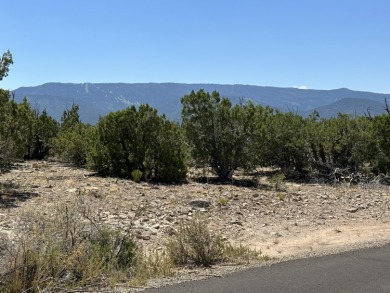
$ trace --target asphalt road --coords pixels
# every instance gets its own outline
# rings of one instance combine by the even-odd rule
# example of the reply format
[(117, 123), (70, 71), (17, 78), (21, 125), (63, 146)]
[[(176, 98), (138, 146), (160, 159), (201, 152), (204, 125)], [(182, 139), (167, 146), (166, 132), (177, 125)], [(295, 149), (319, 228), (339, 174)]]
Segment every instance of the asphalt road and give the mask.
[(216, 278), (198, 281), (192, 281), (156, 289), (146, 290), (147, 293), (186, 293), (190, 292), (197, 293), (259, 293), (272, 292), (281, 293), (288, 292), (311, 293), (338, 292), (369, 293), (390, 292), (390, 245), (379, 248), (371, 248), (335, 255), (290, 261), (244, 271), (232, 274), (222, 278)]

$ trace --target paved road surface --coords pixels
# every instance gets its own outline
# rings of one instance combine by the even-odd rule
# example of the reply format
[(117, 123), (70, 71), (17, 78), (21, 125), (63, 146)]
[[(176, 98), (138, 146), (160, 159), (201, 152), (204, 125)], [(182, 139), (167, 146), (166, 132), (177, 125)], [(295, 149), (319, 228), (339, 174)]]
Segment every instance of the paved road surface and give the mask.
[(297, 292), (302, 293), (346, 292), (357, 293), (369, 293), (390, 292), (390, 245), (379, 248), (373, 248), (350, 252), (342, 254), (308, 259), (291, 261), (277, 264), (271, 266), (253, 269), (232, 274), (222, 278), (217, 278), (183, 283), (158, 289), (146, 290), (147, 293), (222, 293), (262, 293), (269, 292), (282, 293), (286, 292), (291, 293)]

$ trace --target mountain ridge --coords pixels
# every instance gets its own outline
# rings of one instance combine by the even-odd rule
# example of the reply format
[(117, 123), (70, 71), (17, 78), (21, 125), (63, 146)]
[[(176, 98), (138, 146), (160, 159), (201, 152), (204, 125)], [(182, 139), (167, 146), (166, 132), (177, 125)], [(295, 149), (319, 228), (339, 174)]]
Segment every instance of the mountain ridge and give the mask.
[[(80, 116), (83, 121), (93, 124), (97, 122), (100, 116), (106, 115), (110, 112), (120, 110), (132, 105), (138, 105), (142, 103), (147, 103), (158, 110), (160, 114), (164, 113), (169, 118), (173, 120), (180, 120), (181, 105), (180, 98), (193, 90), (196, 91), (200, 89), (210, 92), (217, 90), (221, 96), (230, 98), (234, 104), (243, 100), (250, 100), (257, 104), (268, 106), (285, 111), (292, 111), (305, 116), (316, 110), (326, 119), (329, 112), (326, 107), (341, 107), (339, 113), (363, 113), (373, 101), (384, 104), (384, 99), (390, 99), (390, 95), (363, 91), (356, 91), (345, 88), (328, 90), (302, 89), (291, 87), (280, 87), (234, 84), (196, 83), (176, 83), (172, 82), (162, 83), (70, 83), (51, 82), (40, 85), (29, 87), (21, 87), (15, 90), (15, 100), (20, 101), (26, 96), (31, 104), (47, 111), (50, 115), (59, 120), (63, 111), (74, 103), (80, 106)], [(370, 113), (373, 115), (380, 114), (378, 104), (375, 104), (375, 110)], [(352, 99), (347, 103), (336, 103), (344, 99)], [(359, 98), (358, 109), (353, 105)]]

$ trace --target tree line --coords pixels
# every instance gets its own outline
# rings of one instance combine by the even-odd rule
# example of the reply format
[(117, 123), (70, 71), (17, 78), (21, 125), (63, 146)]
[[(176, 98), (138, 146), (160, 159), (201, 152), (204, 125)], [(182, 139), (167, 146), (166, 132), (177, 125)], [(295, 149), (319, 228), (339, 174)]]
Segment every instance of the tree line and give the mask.
[[(33, 109), (26, 98), (20, 104), (15, 101), (12, 92), (0, 88), (0, 171), (5, 170), (14, 159), (41, 159), (51, 156), (79, 166), (85, 165), (103, 175), (131, 178), (137, 174), (138, 179), (166, 182), (178, 182), (185, 181), (189, 167), (210, 168), (220, 180), (230, 180), (236, 170), (252, 171), (259, 167), (277, 167), (286, 175), (303, 176), (331, 177), (341, 170), (351, 174), (363, 174), (374, 176), (380, 174), (388, 174), (390, 170), (390, 110), (385, 101), (386, 113), (378, 116), (353, 116), (344, 114), (328, 119), (322, 119), (316, 111), (306, 118), (291, 112), (284, 112), (243, 100), (234, 106), (229, 99), (221, 97), (218, 92), (193, 91), (181, 98), (182, 108), (182, 118), (181, 123), (171, 121), (148, 105), (133, 106), (101, 117), (95, 126), (86, 124), (81, 121), (78, 113), (79, 107), (74, 104), (71, 108), (64, 111), (60, 123), (49, 116), (46, 110)], [(12, 61), (12, 55), (7, 51), (0, 60), (0, 81), (8, 75), (8, 68)]]
[(378, 116), (352, 116), (344, 114), (328, 119), (321, 119), (316, 111), (306, 118), (290, 112), (285, 112), (244, 101), (234, 106), (229, 99), (220, 97), (218, 92), (193, 91), (181, 99), (182, 107), (182, 119), (181, 124), (169, 120), (148, 105), (134, 106), (101, 117), (96, 126), (85, 124), (80, 120), (77, 104), (65, 110), (59, 122), (49, 116), (45, 110), (32, 109), (26, 98), (20, 103), (16, 103), (10, 91), (0, 90), (0, 160), (3, 170), (13, 159), (41, 159), (51, 156), (76, 165), (85, 165), (103, 175), (132, 178), (132, 171), (140, 170), (142, 179), (166, 182), (176, 182), (185, 180), (189, 167), (210, 168), (220, 180), (230, 180), (237, 169), (250, 171), (260, 166), (280, 168), (285, 174), (328, 176), (339, 170), (347, 170), (352, 173), (388, 174), (390, 169), (390, 114), (386, 113)]

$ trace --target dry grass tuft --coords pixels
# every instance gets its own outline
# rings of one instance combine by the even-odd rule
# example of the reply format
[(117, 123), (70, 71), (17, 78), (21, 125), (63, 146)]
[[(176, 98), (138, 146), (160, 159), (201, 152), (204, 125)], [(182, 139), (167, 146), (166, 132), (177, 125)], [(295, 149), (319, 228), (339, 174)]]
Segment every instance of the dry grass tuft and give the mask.
[(4, 246), (4, 250), (7, 260), (5, 272), (2, 276), (0, 285), (1, 292), (40, 292), (44, 290), (54, 291), (65, 288), (82, 287), (88, 285), (106, 286), (112, 283), (112, 280), (127, 279), (133, 272), (136, 254), (136, 244), (129, 233), (122, 234), (95, 223), (91, 212), (82, 195), (78, 195), (70, 200), (61, 202), (53, 208), (53, 212), (49, 214), (30, 209), (23, 212), (20, 218), (20, 232), (13, 240), (9, 240)]

